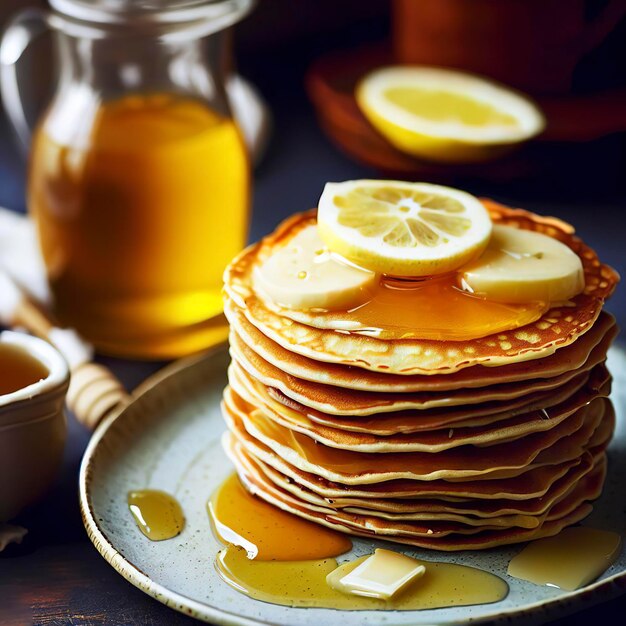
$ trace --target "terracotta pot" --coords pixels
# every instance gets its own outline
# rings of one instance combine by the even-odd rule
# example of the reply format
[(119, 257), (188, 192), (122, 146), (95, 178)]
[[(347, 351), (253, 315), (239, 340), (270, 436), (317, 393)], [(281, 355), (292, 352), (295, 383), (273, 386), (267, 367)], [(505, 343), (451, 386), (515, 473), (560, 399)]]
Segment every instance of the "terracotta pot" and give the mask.
[(392, 34), (395, 58), (401, 63), (422, 64), (456, 68), (488, 76), (533, 94), (564, 94), (571, 90), (574, 69), (583, 56), (600, 44), (626, 13), (626, 0), (607, 0), (596, 12), (591, 13), (592, 3), (586, 0), (394, 0)]

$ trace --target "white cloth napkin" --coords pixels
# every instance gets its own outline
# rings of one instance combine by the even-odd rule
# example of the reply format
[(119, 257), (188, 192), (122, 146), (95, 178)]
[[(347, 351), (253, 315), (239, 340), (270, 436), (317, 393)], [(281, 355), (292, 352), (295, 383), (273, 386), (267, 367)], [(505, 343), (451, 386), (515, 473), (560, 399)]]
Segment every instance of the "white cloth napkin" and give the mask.
[(45, 305), (49, 304), (49, 292), (45, 277), (45, 270), (36, 239), (34, 226), (28, 217), (0, 207), (0, 270), (4, 271), (17, 285), (33, 299)]

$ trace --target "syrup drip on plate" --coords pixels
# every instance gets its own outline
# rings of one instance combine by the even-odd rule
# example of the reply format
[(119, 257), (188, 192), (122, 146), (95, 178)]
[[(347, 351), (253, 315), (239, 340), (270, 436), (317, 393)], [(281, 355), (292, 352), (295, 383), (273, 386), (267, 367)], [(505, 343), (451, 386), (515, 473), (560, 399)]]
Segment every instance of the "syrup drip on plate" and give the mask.
[[(499, 601), (508, 594), (508, 585), (499, 577), (475, 568), (447, 563), (420, 562), (426, 566), (426, 573), (390, 600), (382, 600), (343, 593), (331, 587), (325, 578), (340, 565), (334, 557), (350, 549), (352, 543), (345, 535), (280, 510), (248, 492), (235, 475), (231, 475), (218, 489), (209, 501), (209, 511), (214, 529), (220, 541), (228, 545), (217, 554), (216, 568), (223, 580), (238, 591), (256, 599), (284, 606), (330, 608), (348, 610), (409, 610), (488, 603)], [(364, 556), (341, 564), (340, 578), (346, 575), (368, 557)]]
[(128, 506), (141, 532), (148, 538), (154, 541), (159, 541), (173, 538), (181, 533), (185, 524), (185, 518), (181, 507), (177, 500), (171, 495), (159, 490), (146, 489), (128, 492), (127, 500)]
[(208, 504), (209, 513), (214, 530), (219, 540), (224, 543), (242, 547), (247, 553), (249, 558), (258, 561), (300, 561), (322, 559), (339, 555), (350, 550), (353, 544), (346, 535), (300, 518), (290, 513), (281, 510), (250, 494), (241, 483), (237, 475), (233, 474), (221, 485), (211, 498)]
[[(347, 594), (334, 589), (327, 583), (327, 576), (337, 569), (338, 563), (335, 558), (301, 561), (258, 561), (248, 559), (243, 549), (230, 545), (218, 553), (216, 567), (223, 580), (238, 591), (258, 600), (286, 606), (328, 608), (347, 610), (414, 610), (493, 603), (502, 600), (508, 593), (508, 584), (497, 576), (475, 568), (447, 563), (419, 562), (427, 567), (425, 574), (391, 599), (384, 600)], [(345, 576), (362, 563), (368, 555), (341, 565), (340, 576)]]

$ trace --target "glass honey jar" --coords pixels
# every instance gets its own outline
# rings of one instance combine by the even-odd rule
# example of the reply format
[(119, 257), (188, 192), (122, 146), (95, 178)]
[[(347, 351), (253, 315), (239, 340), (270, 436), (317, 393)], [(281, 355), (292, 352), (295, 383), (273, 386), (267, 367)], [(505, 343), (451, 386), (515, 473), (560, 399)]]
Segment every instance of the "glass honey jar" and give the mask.
[[(20, 137), (30, 144), (27, 203), (36, 225), (57, 317), (106, 353), (135, 358), (174, 358), (206, 348), (226, 338), (226, 324), (222, 314), (222, 269), (243, 246), (247, 235), (250, 194), (249, 160), (242, 136), (231, 114), (225, 88), (231, 65), (228, 28), (249, 11), (254, 0), (50, 0), (51, 12), (28, 11), (17, 16), (6, 31), (2, 45), (2, 85), (5, 105)], [(53, 33), (58, 78), (54, 95), (37, 122), (31, 138), (19, 96), (15, 62), (31, 38), (49, 28)]]

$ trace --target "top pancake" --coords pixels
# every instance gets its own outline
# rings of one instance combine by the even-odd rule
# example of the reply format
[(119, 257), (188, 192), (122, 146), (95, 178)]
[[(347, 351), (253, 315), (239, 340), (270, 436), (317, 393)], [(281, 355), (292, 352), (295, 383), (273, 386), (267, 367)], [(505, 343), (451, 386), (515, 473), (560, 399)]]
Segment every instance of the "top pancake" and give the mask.
[(554, 306), (534, 323), (517, 329), (467, 341), (441, 341), (416, 339), (388, 340), (314, 327), (302, 322), (307, 314), (299, 316), (300, 321), (292, 320), (293, 314), (261, 299), (252, 288), (251, 276), (253, 268), (298, 231), (316, 221), (315, 211), (298, 214), (283, 222), (274, 233), (247, 249), (236, 258), (225, 272), (226, 313), (232, 324), (240, 311), (250, 324), (285, 350), (318, 361), (348, 365), (389, 374), (450, 374), (475, 365), (500, 366), (548, 357), (558, 349), (569, 345), (591, 328), (600, 313), (604, 300), (611, 295), (619, 278), (614, 270), (600, 263), (595, 253), (573, 234), (573, 229), (559, 220), (541, 217), (522, 210), (510, 209), (489, 201), (484, 201), (495, 223), (539, 232), (560, 240), (582, 258), (586, 284), (584, 292), (573, 298), (567, 306)]
[(401, 375), (368, 370), (348, 365), (324, 363), (322, 368), (319, 362), (287, 350), (271, 340), (249, 322), (242, 310), (231, 310), (230, 323), (234, 332), (230, 341), (242, 342), (262, 359), (287, 374), (299, 379), (342, 388), (374, 392), (440, 392), (483, 387), (494, 384), (494, 374), (498, 383), (509, 383), (535, 379), (553, 378), (580, 368), (590, 361), (596, 363), (606, 358), (606, 353), (618, 331), (613, 316), (603, 311), (590, 330), (573, 343), (542, 359), (504, 365), (494, 369), (479, 365), (463, 369), (453, 374), (411, 375)]

